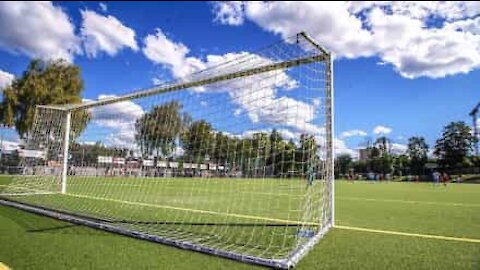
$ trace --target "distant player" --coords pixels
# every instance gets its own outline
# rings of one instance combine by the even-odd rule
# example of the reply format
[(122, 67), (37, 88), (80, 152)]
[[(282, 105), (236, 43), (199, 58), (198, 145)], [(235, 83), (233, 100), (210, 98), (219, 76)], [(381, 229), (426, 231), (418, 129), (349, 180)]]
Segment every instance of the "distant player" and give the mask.
[(445, 171), (442, 176), (443, 185), (446, 186), (447, 186), (447, 184), (449, 180), (449, 176)]
[(355, 178), (355, 174), (353, 169), (350, 169), (348, 174), (348, 178), (349, 182), (354, 183)]
[(310, 165), (307, 171), (307, 187), (312, 185), (314, 180), (315, 180), (315, 172), (313, 167), (311, 166)]
[(439, 172), (436, 171), (432, 173), (434, 174), (432, 175), (433, 177), (434, 184), (439, 184), (440, 179), (441, 175)]

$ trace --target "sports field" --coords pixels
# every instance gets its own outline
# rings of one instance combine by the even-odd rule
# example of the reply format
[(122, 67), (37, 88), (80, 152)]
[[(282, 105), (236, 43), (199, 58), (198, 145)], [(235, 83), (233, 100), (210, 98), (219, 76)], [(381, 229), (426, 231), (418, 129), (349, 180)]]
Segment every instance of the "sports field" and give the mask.
[[(451, 184), (446, 187), (422, 183), (376, 183), (336, 181), (336, 227), (298, 264), (296, 269), (480, 269), (480, 185), (470, 184)], [(273, 225), (299, 219), (294, 213), (281, 212), (284, 203), (295, 203), (295, 192), (304, 193), (305, 183), (299, 181), (298, 187), (291, 184), (280, 185), (278, 190), (266, 190), (252, 182), (220, 179), (207, 182), (214, 185), (208, 186), (194, 179), (186, 181), (165, 181), (163, 185), (151, 184), (134, 186), (129, 178), (120, 183), (116, 180), (106, 178), (94, 185), (77, 184), (73, 180), (68, 187), (72, 195), (56, 199), (48, 199), (48, 195), (27, 196), (29, 201), (52, 207), (58, 206), (75, 208), (93, 214), (106, 213), (124, 220), (115, 220), (128, 225), (128, 220), (145, 221), (145, 226), (152, 226), (148, 221), (154, 218), (173, 220), (182, 224), (164, 224), (156, 229), (160, 232), (179, 230), (185, 233), (189, 231), (198, 235), (202, 233), (216, 233), (220, 235), (234, 235), (230, 244), (243, 243), (237, 247), (243, 246), (251, 235), (282, 235), (284, 243), (277, 239), (256, 239), (259, 254), (268, 255), (269, 250), (260, 250), (261, 247), (287, 247), (290, 236), (297, 230), (294, 225), (278, 227)], [(82, 269), (86, 268), (109, 269), (248, 269), (254, 266), (139, 240), (133, 239), (26, 213), (9, 207), (0, 207), (0, 260), (14, 269)], [(125, 189), (130, 190), (140, 188), (139, 194), (160, 194), (147, 200), (145, 204), (124, 203)], [(222, 200), (237, 200), (234, 194), (240, 194), (236, 209), (222, 209)], [(219, 225), (226, 217), (216, 213), (236, 213), (228, 217), (230, 231), (226, 234), (220, 234), (227, 229)], [(182, 200), (181, 196), (187, 190), (193, 192), (195, 199)], [(254, 232), (260, 227), (254, 225), (269, 223), (259, 228), (272, 231)], [(278, 228), (292, 230), (286, 233), (274, 233)], [(154, 212), (148, 201), (165, 207), (157, 207)], [(174, 200), (178, 200), (175, 209), (167, 207)], [(4, 176), (1, 184), (6, 185), (11, 180)], [(232, 226), (232, 220), (237, 220), (239, 227)], [(198, 209), (199, 204), (206, 208)], [(186, 220), (191, 223), (185, 227)], [(123, 207), (113, 207), (119, 204)]]
[(47, 191), (59, 191), (59, 185), (56, 177), (40, 176), (26, 176), (14, 180), (11, 184), (3, 186), (3, 194), (9, 199), (47, 208), (84, 216), (104, 224), (207, 247), (257, 257), (278, 260), (288, 257), (297, 246), (309, 240), (319, 228), (319, 220), (327, 220), (322, 218), (322, 206), (324, 182), (318, 181), (307, 185), (306, 181), (300, 179), (204, 178), (159, 178), (137, 177), (68, 177), (67, 194)]

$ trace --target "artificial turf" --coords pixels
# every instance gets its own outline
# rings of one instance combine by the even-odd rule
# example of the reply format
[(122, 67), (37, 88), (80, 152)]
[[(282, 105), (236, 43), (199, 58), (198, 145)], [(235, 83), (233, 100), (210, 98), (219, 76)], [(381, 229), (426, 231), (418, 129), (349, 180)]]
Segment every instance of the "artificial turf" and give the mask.
[[(116, 235), (31, 214), (7, 207), (0, 207), (0, 260), (14, 269), (211, 269), (249, 269), (255, 266), (166, 246)], [(340, 225), (405, 232), (480, 239), (480, 186), (471, 184), (452, 184), (445, 187), (422, 183), (379, 183), (371, 184), (363, 182), (352, 183), (336, 181), (336, 223)], [(296, 269), (480, 269), (480, 244), (363, 232), (340, 229), (333, 229), (298, 265)]]

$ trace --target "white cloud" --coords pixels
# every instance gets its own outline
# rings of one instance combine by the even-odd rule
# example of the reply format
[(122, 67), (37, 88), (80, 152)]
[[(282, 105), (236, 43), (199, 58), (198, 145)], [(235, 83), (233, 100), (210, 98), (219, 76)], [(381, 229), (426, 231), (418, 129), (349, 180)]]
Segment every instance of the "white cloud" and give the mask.
[(358, 156), (358, 152), (355, 150), (348, 147), (347, 146), (343, 140), (336, 138), (334, 140), (334, 146), (335, 156), (346, 154), (350, 155), (353, 158), (357, 158)]
[(373, 129), (373, 133), (376, 135), (381, 135), (379, 134), (386, 135), (392, 132), (392, 129), (391, 128), (380, 125), (378, 126), (377, 126)]
[(0, 70), (0, 91), (7, 87), (11, 85), (11, 84), (14, 79), (14, 75), (4, 71)]
[(94, 141), (79, 141), (78, 143), (82, 145), (94, 145), (98, 142)]
[(135, 37), (135, 31), (121, 23), (118, 19), (110, 15), (106, 16), (101, 15), (93, 11), (87, 10), (81, 11), (83, 21), (82, 22), (81, 35), (84, 41), (85, 53), (90, 57), (96, 57), (99, 52), (103, 51), (112, 56), (116, 55), (122, 48), (130, 48), (135, 51), (139, 49)]
[[(198, 87), (192, 90), (199, 92), (203, 91), (228, 93), (233, 103), (241, 108), (233, 112), (237, 117), (241, 112), (245, 112), (253, 123), (263, 123), (283, 125), (294, 127), (299, 131), (314, 134), (320, 133), (321, 129), (311, 123), (315, 117), (315, 109), (313, 105), (288, 97), (278, 97), (277, 89), (291, 90), (297, 88), (297, 82), (293, 80), (283, 71), (271, 71), (239, 80), (226, 81), (205, 87)], [(170, 40), (161, 30), (157, 29), (155, 35), (148, 35), (144, 40), (145, 46), (143, 50), (146, 57), (155, 63), (163, 65), (170, 69), (174, 78), (186, 80), (194, 80), (204, 78), (208, 76), (216, 76), (237, 71), (246, 65), (250, 68), (271, 64), (272, 60), (247, 52), (229, 53), (222, 55), (207, 55), (204, 60), (194, 57), (188, 56), (189, 50), (187, 46), (181, 43)], [(194, 74), (186, 79), (187, 75), (210, 68), (208, 71)], [(241, 62), (233, 60), (241, 58)], [(214, 68), (221, 64), (222, 68)]]
[(165, 34), (160, 29), (156, 29), (156, 33), (153, 35), (147, 35), (144, 40), (144, 45), (143, 52), (147, 58), (157, 64), (165, 65), (170, 68), (174, 77), (181, 78), (186, 76), (194, 72), (205, 68), (205, 64), (200, 60), (196, 58), (185, 56), (189, 53), (189, 49), (181, 43), (176, 43), (167, 38)]
[(447, 21), (451, 21), (461, 19), (468, 17), (473, 17), (480, 13), (480, 4), (473, 1), (369, 1), (357, 2), (351, 1), (349, 4), (349, 11), (356, 13), (377, 7), (384, 8), (382, 9), (388, 8), (392, 13), (417, 19), (426, 20), (433, 16), (437, 19), (443, 19)]
[[(90, 109), (90, 112), (92, 116), (92, 122), (100, 127), (107, 129), (100, 132), (104, 132), (107, 134), (99, 134), (106, 138), (106, 142), (108, 145), (125, 147), (132, 147), (134, 143), (135, 125), (136, 120), (144, 114), (144, 111), (141, 106), (131, 101), (120, 102), (111, 104)], [(115, 95), (99, 95), (98, 100), (115, 97)]]
[(384, 62), (392, 64), (397, 71), (406, 78), (424, 77), (439, 78), (460, 73), (466, 73), (480, 66), (480, 36), (466, 32), (456, 31), (450, 27), (444, 27), (440, 29), (429, 29), (424, 27), (425, 23), (421, 20), (412, 18), (403, 15), (391, 14), (393, 15), (386, 14), (384, 10), (377, 8), (370, 13), (369, 22), (375, 31), (374, 39), (379, 48), (379, 54)]
[(477, 17), (473, 19), (469, 19), (458, 21), (453, 22), (446, 25), (446, 27), (455, 31), (468, 32), (475, 35), (480, 35), (480, 17)]
[(312, 98), (312, 103), (315, 107), (319, 107), (321, 104), (321, 99), (319, 98), (314, 98), (313, 100)]
[[(282, 2), (263, 2), (221, 3), (214, 5), (215, 20), (225, 24), (241, 24), (244, 19), (252, 21), (262, 28), (285, 38), (292, 36), (301, 31), (306, 31), (322, 44), (334, 52), (335, 56), (351, 58), (378, 56), (381, 63), (390, 64), (398, 73), (407, 78), (427, 77), (438, 78), (461, 73), (467, 73), (480, 67), (480, 41), (479, 26), (480, 2), (471, 1), (439, 2), (424, 1), (420, 2), (391, 1), (337, 2), (316, 2), (310, 1)], [(437, 20), (438, 26), (430, 26), (429, 21), (433, 18)]]
[[(131, 101), (124, 101), (115, 103), (103, 106), (95, 107), (90, 110), (93, 116), (93, 120), (97, 123), (105, 127), (118, 128), (122, 125), (133, 123), (142, 116), (144, 112), (141, 106)], [(98, 100), (100, 100), (115, 97), (115, 95), (99, 95)]]
[(154, 77), (153, 79), (152, 77), (152, 81), (153, 85), (157, 86), (160, 85), (164, 84), (165, 82), (164, 80), (158, 77)]
[(235, 109), (234, 112), (234, 116), (238, 117), (242, 112), (242, 110), (240, 109)]
[(62, 58), (72, 62), (74, 54), (82, 52), (79, 45), (79, 38), (75, 35), (74, 26), (71, 22), (67, 14), (59, 7), (55, 6), (50, 2), (25, 2), (5, 1), (0, 3), (0, 48), (12, 53), (17, 53), (24, 54), (30, 57), (46, 59), (55, 59)]
[(357, 137), (362, 137), (367, 136), (367, 133), (365, 131), (357, 129), (355, 129), (351, 130), (345, 131), (341, 133), (340, 138)]
[(244, 18), (243, 3), (240, 1), (228, 1), (224, 2), (213, 2), (213, 12), (215, 16), (214, 21), (223, 24), (233, 25), (237, 26), (243, 24)]
[(200, 101), (200, 105), (204, 107), (208, 105), (209, 104), (205, 101)]
[(391, 145), (391, 149), (393, 153), (397, 154), (401, 154), (405, 153), (408, 147), (407, 145), (403, 144), (396, 143), (392, 143)]
[(100, 2), (99, 5), (101, 11), (106, 12), (108, 11), (108, 7), (106, 3), (102, 2)]
[(362, 28), (362, 22), (347, 10), (348, 4), (344, 2), (321, 2), (308, 1), (304, 2), (245, 2), (245, 13), (246, 17), (257, 24), (264, 29), (280, 35), (285, 38), (293, 36), (299, 32), (305, 31), (311, 35), (317, 40), (340, 56), (350, 57), (369, 56), (373, 55), (375, 51), (375, 46), (371, 41), (372, 35), (369, 31)]

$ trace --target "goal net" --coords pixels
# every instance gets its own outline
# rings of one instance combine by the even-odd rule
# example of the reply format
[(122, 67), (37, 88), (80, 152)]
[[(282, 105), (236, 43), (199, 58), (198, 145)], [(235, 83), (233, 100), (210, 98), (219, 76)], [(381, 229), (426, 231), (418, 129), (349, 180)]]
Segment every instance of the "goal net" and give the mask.
[(119, 233), (249, 262), (283, 268), (292, 267), (333, 225), (332, 67), (330, 54), (306, 35), (300, 34), (255, 51), (186, 59), (186, 70), (168, 73), (171, 80), (155, 87), (122, 95), (104, 95), (95, 100), (87, 100), (83, 103), (58, 106), (37, 106), (34, 122), (26, 140), (21, 159), (21, 173), (13, 178), (9, 184), (0, 187), (0, 202), (58, 218)]

